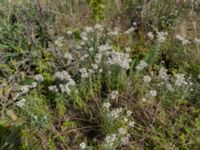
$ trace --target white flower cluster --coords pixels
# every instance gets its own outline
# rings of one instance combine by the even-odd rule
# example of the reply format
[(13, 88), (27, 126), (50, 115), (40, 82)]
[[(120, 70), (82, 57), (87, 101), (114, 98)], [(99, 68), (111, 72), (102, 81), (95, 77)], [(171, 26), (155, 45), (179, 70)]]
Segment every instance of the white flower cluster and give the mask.
[(152, 80), (150, 76), (146, 75), (145, 77), (144, 75), (143, 81), (146, 83), (148, 83)]
[(185, 78), (185, 74), (177, 74), (176, 73), (175, 78), (176, 76), (175, 85), (179, 87), (182, 86), (187, 85), (186, 79)]
[(183, 45), (187, 45), (191, 43), (190, 41), (179, 35), (176, 35), (176, 39), (180, 41)]
[(117, 134), (112, 134), (107, 136), (106, 135), (105, 142), (106, 140), (106, 145), (107, 143), (110, 147), (113, 146), (117, 136), (115, 135)]
[(149, 94), (150, 92), (150, 96), (155, 97), (157, 96), (157, 91), (155, 90), (150, 90)]
[(121, 112), (122, 112), (122, 108), (117, 108), (108, 113), (108, 117), (110, 118), (114, 118), (114, 119), (118, 118)]
[[(59, 79), (60, 80), (66, 82), (63, 84), (59, 84), (59, 87), (62, 93), (67, 93), (68, 95), (71, 91), (70, 87), (73, 86), (75, 86), (76, 83), (75, 82), (71, 77), (68, 72), (64, 71), (60, 71), (62, 72), (57, 72), (55, 73), (55, 77)], [(49, 90), (54, 92), (58, 92), (58, 90), (57, 86), (53, 85), (51, 86), (49, 86)]]
[(130, 65), (129, 65), (131, 61), (131, 60), (128, 54), (123, 53), (119, 52), (111, 52), (111, 56), (109, 57), (108, 62), (110, 64), (114, 64), (118, 65), (122, 68), (126, 70), (130, 68)]
[(147, 35), (147, 37), (151, 40), (155, 39), (154, 38), (154, 34), (152, 32), (148, 32)]
[(112, 91), (110, 95), (111, 99), (113, 100), (117, 98), (119, 94), (119, 92), (117, 91)]
[(80, 74), (81, 72), (81, 78), (84, 79), (89, 77), (89, 74), (86, 68), (81, 68), (82, 69), (79, 69)]
[(19, 101), (15, 103), (17, 104), (16, 105), (21, 108), (23, 108), (27, 100), (23, 98)]
[(164, 43), (166, 39), (166, 36), (169, 34), (166, 32), (157, 32), (157, 39), (159, 43)]
[(35, 77), (35, 81), (36, 79), (38, 82), (42, 82), (44, 79), (44, 78), (42, 74), (37, 74), (39, 75), (35, 75), (34, 79)]
[(80, 147), (81, 149), (85, 149), (86, 148), (86, 144), (87, 143), (84, 142), (80, 143)]
[(111, 47), (107, 42), (107, 44), (99, 46), (99, 48), (98, 46), (99, 52), (104, 52), (108, 50), (111, 50), (112, 49), (112, 45)]
[(147, 67), (149, 65), (144, 61), (142, 60), (141, 59), (139, 63), (136, 67), (136, 68), (139, 72), (140, 71)]
[(109, 102), (104, 102), (103, 105), (104, 108), (108, 110), (109, 110), (109, 109), (111, 105)]
[(169, 80), (169, 75), (167, 73), (167, 69), (166, 69), (162, 67), (161, 67), (159, 71), (159, 77), (164, 80), (167, 81)]
[(58, 38), (55, 42), (55, 43), (58, 47), (62, 47), (63, 45), (63, 43), (64, 37), (60, 36), (62, 37), (58, 37)]

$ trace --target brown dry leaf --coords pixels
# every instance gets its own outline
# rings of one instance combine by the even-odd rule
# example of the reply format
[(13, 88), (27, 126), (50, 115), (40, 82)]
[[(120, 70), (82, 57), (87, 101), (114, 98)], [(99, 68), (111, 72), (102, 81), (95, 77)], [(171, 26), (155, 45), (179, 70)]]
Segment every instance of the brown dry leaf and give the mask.
[(10, 109), (6, 111), (6, 115), (12, 119), (14, 121), (16, 121), (18, 118), (14, 111)]

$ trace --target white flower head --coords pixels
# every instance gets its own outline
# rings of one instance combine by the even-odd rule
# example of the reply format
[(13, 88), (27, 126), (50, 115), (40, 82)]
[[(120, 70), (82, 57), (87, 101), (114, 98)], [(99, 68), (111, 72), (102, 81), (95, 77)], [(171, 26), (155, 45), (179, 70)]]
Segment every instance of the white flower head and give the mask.
[(95, 70), (97, 70), (99, 68), (97, 64), (92, 64), (92, 68)]
[(78, 71), (81, 73), (81, 78), (84, 79), (89, 77), (89, 74), (86, 68), (82, 68)]
[(58, 92), (58, 88), (54, 85), (53, 86), (49, 86), (48, 89), (51, 91)]
[(119, 93), (118, 91), (112, 91), (111, 95), (111, 99), (116, 99), (118, 97)]
[(135, 122), (134, 121), (130, 121), (132, 122), (128, 122), (130, 123), (128, 124), (130, 127), (134, 127), (135, 126)]
[(132, 115), (132, 111), (129, 110), (126, 112), (128, 117), (130, 117)]
[(185, 74), (177, 74), (176, 73), (175, 78), (176, 76), (175, 85), (179, 87), (187, 84), (185, 77)]
[(157, 39), (159, 43), (164, 43), (166, 39), (166, 36), (169, 34), (166, 32), (157, 32)]
[(19, 101), (15, 103), (17, 104), (16, 105), (21, 108), (24, 107), (25, 104), (27, 100), (23, 98)]
[(152, 32), (148, 32), (147, 35), (147, 37), (151, 40), (155, 39), (154, 38), (154, 34)]
[(159, 71), (159, 77), (164, 80), (167, 81), (169, 80), (169, 75), (167, 73), (167, 69), (166, 69), (162, 67), (161, 67)]
[(183, 45), (186, 45), (192, 43), (190, 41), (179, 35), (176, 35), (176, 39), (180, 41), (180, 43), (181, 41)]
[(128, 133), (128, 135), (121, 138), (121, 144), (124, 145), (128, 145), (129, 144), (129, 140), (130, 136)]
[(131, 60), (128, 54), (119, 52), (112, 52), (110, 53), (111, 55), (108, 60), (109, 65), (110, 64), (114, 64), (118, 65), (122, 68), (126, 70), (130, 68), (130, 65), (129, 65), (131, 61)]
[(33, 88), (37, 87), (37, 82), (33, 82), (31, 85), (32, 89)]
[(90, 33), (94, 31), (92, 27), (86, 27), (85, 30), (86, 33)]
[(149, 83), (151, 81), (151, 77), (149, 76), (144, 76), (143, 80), (145, 83)]
[(119, 130), (118, 130), (120, 135), (124, 135), (127, 134), (127, 130), (124, 128), (119, 128)]
[(87, 33), (83, 32), (80, 34), (80, 36), (83, 41), (87, 41), (88, 40)]
[(84, 142), (80, 143), (80, 147), (81, 149), (85, 149), (86, 148), (86, 144), (87, 143)]
[(39, 81), (37, 82), (42, 82), (44, 79), (43, 75), (41, 74), (36, 75), (34, 76), (35, 80)]
[(116, 139), (116, 134), (112, 134), (107, 136), (106, 136), (105, 140), (107, 144), (109, 144), (111, 147), (113, 145)]
[(103, 107), (107, 109), (109, 109), (111, 105), (109, 102), (105, 102), (104, 104), (103, 102)]
[(152, 97), (156, 97), (157, 95), (157, 91), (155, 90), (150, 90), (150, 94)]
[(29, 90), (30, 86), (28, 85), (23, 85), (20, 90), (21, 90), (23, 94), (27, 93)]
[(195, 44), (200, 45), (200, 39), (196, 38), (195, 37), (194, 42)]
[(140, 61), (139, 63), (136, 67), (136, 69), (139, 71), (143, 70), (144, 68), (148, 66), (148, 65), (145, 61), (141, 60)]

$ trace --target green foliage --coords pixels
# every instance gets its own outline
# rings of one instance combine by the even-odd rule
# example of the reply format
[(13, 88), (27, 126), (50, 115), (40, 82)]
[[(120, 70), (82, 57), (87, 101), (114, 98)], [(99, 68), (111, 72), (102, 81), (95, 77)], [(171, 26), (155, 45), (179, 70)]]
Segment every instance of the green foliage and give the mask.
[(88, 0), (88, 3), (92, 11), (93, 18), (97, 21), (99, 21), (103, 19), (104, 19), (105, 5), (105, 4), (104, 0)]

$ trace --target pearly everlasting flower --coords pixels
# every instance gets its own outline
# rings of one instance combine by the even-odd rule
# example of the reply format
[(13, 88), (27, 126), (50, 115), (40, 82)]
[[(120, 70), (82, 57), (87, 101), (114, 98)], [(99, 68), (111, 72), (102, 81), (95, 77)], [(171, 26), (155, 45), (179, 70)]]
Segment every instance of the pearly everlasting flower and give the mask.
[(83, 41), (87, 41), (88, 40), (87, 33), (83, 32), (80, 34), (80, 36)]
[(94, 51), (94, 48), (92, 47), (90, 48), (89, 49), (90, 52)]
[(51, 91), (58, 92), (58, 88), (54, 85), (55, 86), (50, 86), (47, 88)]
[(127, 130), (124, 128), (119, 128), (119, 130), (118, 130), (120, 135), (124, 135), (127, 134)]
[(86, 144), (87, 143), (84, 142), (80, 143), (80, 147), (81, 149), (85, 149), (86, 148)]
[(27, 100), (23, 98), (19, 101), (15, 103), (17, 104), (16, 105), (21, 108), (24, 107), (25, 104)]
[(121, 144), (124, 145), (128, 145), (129, 143), (130, 134), (127, 134), (127, 135), (121, 138)]
[(140, 61), (139, 63), (136, 67), (136, 69), (139, 71), (143, 70), (144, 68), (148, 66), (148, 65), (145, 61), (141, 60)]
[(70, 78), (67, 83), (69, 86), (74, 86), (76, 84), (74, 80), (71, 78)]
[(125, 50), (125, 52), (129, 53), (131, 50), (131, 48), (130, 47), (126, 47)]
[(145, 102), (146, 102), (146, 98), (142, 98), (142, 101)]
[(104, 104), (103, 102), (103, 107), (107, 109), (109, 109), (111, 105), (109, 102), (105, 102)]
[(70, 94), (71, 91), (68, 84), (59, 84), (59, 86), (61, 90), (62, 93), (65, 93)]
[(81, 73), (81, 77), (82, 79), (90, 77), (89, 76), (89, 75), (86, 68), (82, 68), (78, 71)]
[(63, 43), (64, 37), (58, 37), (58, 38), (55, 42), (56, 45), (60, 47), (64, 46), (63, 45)]
[(155, 39), (154, 38), (154, 36), (152, 32), (148, 32), (147, 35), (147, 37), (151, 40)]
[(99, 68), (97, 64), (92, 64), (92, 68), (95, 70), (97, 70)]
[(150, 95), (153, 97), (157, 96), (157, 94), (156, 90), (150, 90)]
[(116, 99), (119, 94), (119, 92), (117, 91), (112, 91), (111, 95), (111, 99)]
[(109, 146), (112, 146), (114, 143), (116, 139), (116, 134), (113, 134), (106, 136), (105, 140), (108, 145), (109, 143)]
[(33, 88), (37, 87), (37, 82), (33, 82), (31, 85), (31, 88)]
[(78, 44), (75, 48), (75, 49), (80, 50), (82, 47), (79, 45)]
[(73, 56), (69, 53), (65, 53), (64, 56), (64, 58), (68, 60), (67, 63), (68, 64), (70, 64), (73, 60)]
[(136, 30), (134, 29), (136, 28), (133, 27), (129, 28), (126, 32), (125, 30), (125, 34), (130, 34), (134, 32)]
[(99, 69), (99, 73), (102, 73), (103, 71), (103, 69)]
[(176, 73), (175, 78), (176, 76), (175, 85), (179, 87), (187, 84), (187, 82), (185, 80), (185, 74), (177, 74)]
[(118, 34), (118, 32), (116, 31), (112, 31), (108, 32), (108, 35), (111, 36), (117, 36)]
[(123, 118), (124, 122), (128, 122), (128, 119), (125, 117)]
[(102, 58), (102, 54), (101, 53), (97, 53), (95, 57), (95, 63), (99, 64), (100, 63)]
[(35, 80), (39, 81), (37, 82), (42, 82), (44, 79), (43, 75), (41, 74), (36, 75), (34, 76)]
[(102, 45), (98, 47), (99, 51), (100, 52), (104, 52), (108, 50), (113, 49), (111, 48), (113, 47), (108, 44), (104, 44), (106, 45)]
[(168, 84), (167, 82), (166, 87), (170, 92), (174, 92), (172, 91), (174, 90), (171, 84), (169, 82)]
[(196, 38), (195, 37), (194, 42), (195, 44), (199, 45), (200, 43), (200, 39)]
[(90, 33), (94, 31), (92, 27), (86, 27), (85, 30), (86, 33)]
[(131, 61), (131, 59), (130, 59), (128, 54), (117, 52), (111, 52), (111, 56), (108, 60), (109, 65), (110, 64), (114, 64), (118, 65), (122, 68), (127, 70), (128, 69), (130, 68), (130, 65), (129, 65)]
[(72, 78), (71, 77), (68, 73), (69, 72), (63, 71), (61, 72), (56, 72), (55, 74), (56, 78), (60, 79), (61, 80), (67, 80), (67, 81)]
[(126, 112), (128, 117), (130, 117), (132, 115), (132, 111), (129, 110)]
[(167, 69), (166, 69), (162, 67), (161, 67), (159, 71), (159, 77), (164, 80), (166, 81), (169, 80), (169, 77), (167, 73)]
[(132, 122), (128, 122), (130, 123), (128, 124), (130, 127), (134, 127), (135, 126), (135, 122), (134, 121), (130, 121)]
[(145, 83), (149, 83), (151, 81), (151, 77), (149, 76), (144, 76), (143, 80)]
[(176, 35), (176, 39), (180, 41), (180, 43), (181, 41), (183, 45), (186, 45), (192, 43), (190, 41), (179, 35)]
[(67, 31), (68, 36), (69, 35), (72, 35), (72, 31)]
[(113, 118), (115, 119), (119, 117), (119, 115), (122, 111), (122, 108), (118, 108), (113, 110), (109, 113), (108, 112), (108, 117)]
[(157, 32), (157, 39), (159, 43), (161, 43), (165, 42), (166, 38), (166, 36), (169, 34), (166, 32)]
[(84, 46), (85, 44), (84, 40), (83, 42), (82, 40), (80, 43), (81, 46)]
[(103, 31), (103, 29), (104, 29), (102, 25), (98, 24), (96, 24), (95, 27), (95, 29), (97, 29), (101, 31)]
[(23, 86), (22, 86), (20, 90), (21, 90), (23, 94), (27, 93), (29, 90), (30, 86), (29, 85), (25, 85)]

